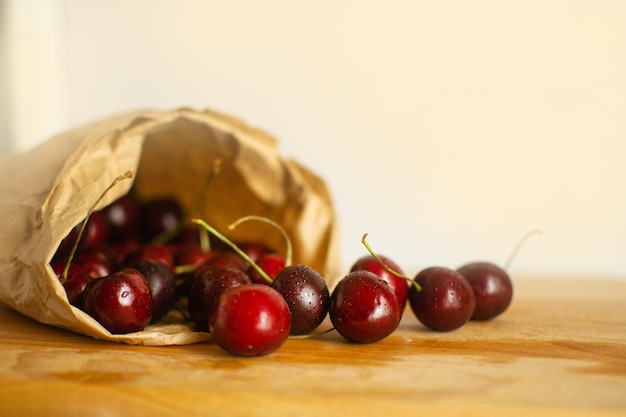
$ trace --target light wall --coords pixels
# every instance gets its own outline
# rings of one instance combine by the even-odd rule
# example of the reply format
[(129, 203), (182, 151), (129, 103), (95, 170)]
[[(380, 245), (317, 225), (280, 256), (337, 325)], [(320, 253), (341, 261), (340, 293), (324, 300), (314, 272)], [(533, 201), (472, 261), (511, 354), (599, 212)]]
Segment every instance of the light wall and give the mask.
[(2, 101), (10, 118), (1, 129), (3, 147), (23, 151), (61, 130), (111, 114), (139, 108), (206, 107), (229, 112), (279, 137), (283, 154), (295, 157), (325, 178), (333, 194), (341, 225), (343, 258), (347, 267), (365, 251), (359, 240), (366, 231), (373, 248), (393, 258), (410, 273), (435, 263), (453, 267), (480, 258), (503, 264), (521, 236), (538, 228), (544, 233), (528, 240), (510, 267), (512, 275), (552, 277), (592, 276), (626, 278), (626, 24), (626, 1), (517, 1), (299, 1), (35, 0), (2, 0), (3, 72), (8, 92)]

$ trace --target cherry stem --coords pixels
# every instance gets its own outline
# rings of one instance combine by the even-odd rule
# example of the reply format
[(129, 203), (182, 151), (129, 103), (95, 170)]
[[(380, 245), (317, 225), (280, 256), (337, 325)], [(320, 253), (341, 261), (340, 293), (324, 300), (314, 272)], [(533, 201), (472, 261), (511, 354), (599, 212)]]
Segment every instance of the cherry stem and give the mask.
[(515, 258), (520, 249), (527, 239), (533, 235), (537, 234), (541, 234), (543, 232), (540, 230), (534, 230), (527, 233), (520, 239), (515, 247), (509, 256), (504, 266), (504, 270), (508, 271), (514, 258)]
[(335, 330), (335, 327), (332, 327), (325, 330), (316, 333), (312, 333), (301, 335), (290, 335), (289, 338), (292, 339), (304, 339), (316, 337), (321, 336), (325, 334), (327, 334)]
[[(208, 194), (208, 190), (215, 177), (219, 174), (222, 162), (220, 158), (215, 158), (213, 162), (212, 168), (205, 181), (202, 190), (201, 196), (198, 202), (199, 203), (198, 212), (200, 214), (205, 210), (202, 210), (206, 207), (206, 203)], [(202, 227), (199, 231), (199, 237), (200, 247), (203, 252), (207, 252), (211, 250), (211, 246), (208, 231)]]
[(288, 234), (287, 233), (284, 228), (274, 221), (268, 218), (260, 216), (251, 215), (245, 216), (237, 220), (228, 226), (228, 229), (231, 230), (235, 229), (238, 225), (244, 222), (252, 220), (262, 221), (271, 225), (278, 229), (283, 236), (285, 240), (286, 244), (285, 267), (291, 266), (292, 260), (292, 244)]
[(270, 284), (274, 281), (269, 277), (267, 273), (264, 271), (243, 251), (233, 242), (214, 228), (201, 219), (192, 219), (191, 222), (199, 225), (215, 236), (235, 251), (239, 255), (244, 259), (261, 275), (264, 280)]
[(388, 272), (411, 283), (418, 292), (418, 293), (422, 293), (422, 288), (418, 283), (402, 274), (399, 273), (388, 266), (374, 251), (369, 244), (366, 239), (369, 234), (365, 233), (362, 238), (362, 242), (368, 251), (379, 264)]
[(128, 171), (121, 175), (116, 177), (113, 181), (104, 191), (93, 204), (88, 211), (86, 216), (82, 223), (77, 237), (75, 241), (66, 264), (61, 277), (61, 283), (65, 283), (67, 280), (69, 272), (70, 264), (74, 257), (78, 249), (79, 243), (86, 228), (89, 219), (91, 215), (101, 201), (108, 192), (121, 181), (132, 178), (134, 174), (132, 171)]

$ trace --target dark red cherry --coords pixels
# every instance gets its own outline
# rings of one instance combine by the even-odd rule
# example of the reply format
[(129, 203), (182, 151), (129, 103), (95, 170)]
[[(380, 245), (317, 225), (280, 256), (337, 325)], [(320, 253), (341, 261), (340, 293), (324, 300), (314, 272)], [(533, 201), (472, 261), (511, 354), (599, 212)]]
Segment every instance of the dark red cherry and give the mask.
[(176, 199), (166, 197), (151, 200), (144, 202), (140, 207), (140, 228), (146, 240), (150, 240), (159, 235), (165, 232), (172, 232), (178, 228), (183, 218), (183, 208)]
[(418, 292), (414, 285), (410, 287), (408, 299), (412, 310), (421, 323), (432, 330), (441, 331), (451, 331), (464, 325), (471, 317), (475, 308), (475, 298), (471, 287), (465, 278), (457, 272), (451, 269), (443, 267), (429, 267), (418, 273), (414, 279), (421, 287), (422, 291)]
[(241, 242), (236, 245), (253, 261), (257, 262), (261, 256), (272, 252), (268, 247), (261, 243), (248, 241), (246, 242)]
[(141, 331), (150, 323), (152, 315), (152, 299), (150, 290), (147, 280), (137, 269), (125, 268), (105, 277), (93, 280), (85, 287), (83, 302), (84, 311), (95, 319), (105, 328), (114, 334), (123, 334)]
[[(352, 266), (350, 271), (365, 270), (375, 274), (388, 283), (388, 284), (394, 293), (398, 302), (401, 312), (403, 312), (406, 304), (409, 288), (409, 284), (405, 278), (398, 277), (388, 271), (378, 262), (374, 256), (370, 255), (365, 255), (357, 260)], [(404, 272), (402, 270), (396, 263), (386, 256), (378, 255), (381, 261), (391, 269), (396, 272), (404, 276)]]
[(91, 280), (89, 276), (82, 271), (77, 265), (71, 263), (68, 271), (67, 278), (63, 280), (63, 273), (67, 263), (62, 261), (52, 262), (51, 266), (56, 275), (59, 279), (65, 290), (68, 300), (70, 304), (80, 308), (82, 307), (82, 299), (85, 288)]
[(330, 295), (326, 282), (320, 274), (314, 269), (302, 264), (297, 264), (288, 266), (279, 272), (272, 283), (272, 287), (284, 297), (289, 307), (291, 314), (291, 329), (290, 334), (295, 335), (302, 335), (309, 334), (321, 324), (327, 315)]
[(158, 321), (166, 315), (171, 309), (176, 301), (177, 283), (173, 272), (163, 263), (147, 259), (138, 259), (124, 266), (134, 268), (143, 274), (147, 281), (150, 289), (153, 305), (153, 309), (151, 322), (153, 323)]
[[(271, 279), (274, 279), (278, 274), (281, 271), (285, 268), (285, 263), (286, 261), (285, 256), (275, 253), (268, 253), (260, 256), (255, 262)], [(271, 285), (271, 283), (261, 276), (255, 268), (249, 267), (247, 272), (253, 282), (267, 285)]]
[(511, 302), (513, 294), (513, 287), (511, 279), (504, 269), (490, 262), (475, 262), (464, 265), (456, 270), (464, 276), (472, 288), (476, 301), (476, 306), (473, 314), (470, 320), (489, 320), (501, 314), (507, 309)]
[[(109, 234), (109, 227), (105, 215), (100, 211), (95, 211), (90, 215), (83, 233), (77, 247), (77, 253), (83, 253), (91, 249), (102, 245), (107, 241)], [(56, 255), (57, 259), (63, 258), (69, 255), (78, 237), (79, 232), (82, 226), (82, 222), (73, 228), (70, 232), (61, 242), (57, 250)]]
[(122, 241), (137, 235), (139, 231), (139, 203), (133, 194), (126, 194), (106, 207), (102, 210), (108, 222), (110, 233), (110, 238), (116, 241)]
[(360, 343), (371, 343), (381, 340), (393, 333), (400, 323), (401, 315), (400, 309), (395, 296), (388, 284), (373, 273), (368, 271), (354, 271), (345, 276), (337, 285), (330, 296), (329, 315), (332, 323), (338, 333), (351, 342)]
[(209, 321), (214, 311), (218, 300), (222, 293), (229, 288), (240, 285), (252, 284), (247, 274), (238, 269), (218, 265), (214, 265), (204, 269), (202, 273), (193, 280), (189, 289), (188, 300), (187, 306), (190, 318), (195, 322), (202, 331), (209, 331)]
[(175, 267), (173, 253), (173, 249), (168, 246), (152, 244), (142, 244), (128, 253), (123, 263), (125, 264), (140, 259), (145, 259), (163, 263), (164, 264), (173, 271)]
[(114, 270), (114, 264), (105, 252), (92, 250), (86, 253), (80, 254), (74, 258), (73, 263), (77, 265), (81, 270), (91, 278), (99, 278), (111, 274)]
[(270, 286), (262, 284), (251, 284), (232, 287), (228, 289), (220, 296), (211, 321), (211, 332), (215, 343), (228, 353), (240, 356), (262, 356), (273, 352), (283, 345), (288, 338), (291, 325), (291, 318), (288, 306), (284, 298)]
[(203, 268), (211, 266), (218, 265), (232, 268), (239, 269), (244, 272), (247, 272), (249, 265), (249, 263), (239, 255), (233, 252), (214, 251), (213, 255), (199, 266), (197, 272), (199, 275), (202, 272)]

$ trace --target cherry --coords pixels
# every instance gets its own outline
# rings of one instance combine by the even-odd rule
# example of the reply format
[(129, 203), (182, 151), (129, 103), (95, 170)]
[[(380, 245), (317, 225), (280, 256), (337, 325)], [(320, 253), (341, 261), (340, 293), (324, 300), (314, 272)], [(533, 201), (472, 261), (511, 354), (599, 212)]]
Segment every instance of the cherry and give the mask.
[(110, 239), (117, 241), (123, 241), (129, 238), (136, 236), (139, 230), (139, 203), (133, 194), (129, 193), (121, 197), (103, 209), (103, 212), (109, 226), (110, 234)]
[(506, 310), (512, 300), (513, 290), (512, 282), (509, 276), (504, 269), (490, 262), (475, 262), (464, 265), (456, 270), (468, 281), (471, 286), (476, 299), (476, 307), (471, 317), (472, 320), (489, 320), (499, 315)]
[(91, 280), (91, 278), (86, 274), (75, 264), (71, 264), (67, 267), (67, 262), (58, 261), (52, 263), (51, 266), (63, 286), (70, 304), (77, 307), (82, 307), (82, 298), (84, 290)]
[(383, 339), (395, 331), (400, 322), (401, 312), (395, 296), (388, 284), (372, 272), (361, 270), (348, 273), (337, 285), (331, 294), (329, 308), (329, 314), (331, 321), (337, 332), (349, 341), (357, 343), (372, 343)]
[(210, 330), (217, 345), (227, 352), (240, 356), (260, 356), (270, 354), (284, 344), (288, 337), (291, 326), (291, 318), (288, 305), (284, 298), (275, 290), (269, 286), (262, 284), (251, 284), (232, 287), (223, 292), (219, 299), (211, 320), (211, 326)]
[(456, 270), (469, 282), (474, 293), (476, 301), (476, 308), (470, 320), (488, 320), (496, 317), (503, 313), (511, 303), (513, 295), (513, 283), (507, 271), (513, 259), (527, 238), (534, 234), (541, 233), (539, 230), (533, 230), (522, 237), (513, 250), (506, 262), (504, 268), (490, 262), (473, 262), (462, 266)]
[(151, 322), (157, 322), (167, 314), (173, 306), (176, 300), (177, 285), (175, 277), (170, 268), (163, 263), (147, 259), (139, 259), (125, 265), (125, 267), (134, 268), (143, 274), (147, 281), (150, 289), (152, 299), (153, 307)]
[(116, 334), (122, 334), (141, 331), (150, 323), (152, 316), (152, 299), (149, 285), (144, 275), (136, 269), (124, 268), (108, 276), (93, 280), (88, 284), (84, 291), (83, 302), (84, 311), (91, 316), (110, 332)]
[[(350, 271), (364, 270), (372, 272), (388, 283), (395, 295), (401, 311), (402, 313), (404, 311), (408, 295), (409, 287), (407, 279), (393, 274), (383, 267), (377, 258), (370, 254), (360, 258), (354, 263), (350, 269)], [(400, 267), (388, 257), (382, 255), (378, 255), (378, 258), (387, 266), (399, 274), (404, 276), (404, 273)]]
[(248, 241), (244, 242), (239, 242), (237, 245), (243, 252), (247, 254), (249, 258), (256, 262), (258, 261), (261, 256), (273, 252), (268, 247), (261, 243), (255, 242), (251, 242)]
[(140, 227), (146, 241), (161, 237), (165, 234), (173, 233), (180, 228), (183, 217), (183, 209), (179, 202), (173, 198), (166, 197), (149, 200), (141, 204), (140, 209)]
[(114, 268), (114, 264), (111, 260), (108, 255), (101, 251), (97, 251), (93, 250), (79, 255), (74, 258), (74, 264), (78, 266), (81, 270), (91, 278), (99, 278), (111, 274)]
[(190, 318), (196, 323), (201, 330), (205, 331), (209, 331), (209, 320), (222, 293), (229, 288), (240, 285), (251, 284), (251, 281), (247, 274), (239, 269), (232, 268), (219, 265), (214, 265), (208, 267), (197, 277), (192, 281), (189, 291), (187, 306)]
[(288, 304), (291, 315), (291, 335), (302, 335), (309, 334), (321, 324), (327, 315), (330, 295), (325, 281), (321, 275), (314, 269), (302, 264), (295, 264), (284, 268), (276, 276), (271, 286), (281, 294)]
[(76, 243), (76, 253), (83, 253), (91, 249), (99, 246), (103, 244), (107, 241), (109, 233), (109, 227), (105, 215), (100, 211), (93, 211), (87, 218), (86, 227), (81, 223), (75, 226), (65, 238), (60, 243), (56, 253), (57, 257), (67, 257)]
[(165, 264), (170, 270), (174, 271), (175, 268), (173, 252), (172, 248), (167, 246), (147, 243), (139, 246), (128, 253), (123, 263), (128, 263), (140, 259), (147, 259)]
[(204, 262), (198, 267), (198, 273), (201, 273), (203, 268), (210, 266), (219, 265), (233, 268), (238, 269), (244, 272), (248, 271), (249, 263), (244, 259), (236, 253), (230, 252), (217, 251), (213, 252), (212, 256)]
[[(260, 256), (255, 262), (258, 268), (262, 269), (269, 278), (273, 280), (286, 266), (286, 259), (283, 255), (275, 253), (268, 253)], [(269, 285), (272, 283), (259, 273), (258, 269), (251, 265), (248, 269), (248, 274), (252, 282)]]
[(418, 273), (414, 280), (422, 290), (420, 292), (415, 285), (410, 287), (408, 299), (414, 313), (420, 322), (430, 329), (438, 331), (449, 331), (459, 328), (469, 320), (475, 309), (476, 301), (471, 287), (465, 278), (459, 273), (451, 269), (443, 267), (429, 267)]

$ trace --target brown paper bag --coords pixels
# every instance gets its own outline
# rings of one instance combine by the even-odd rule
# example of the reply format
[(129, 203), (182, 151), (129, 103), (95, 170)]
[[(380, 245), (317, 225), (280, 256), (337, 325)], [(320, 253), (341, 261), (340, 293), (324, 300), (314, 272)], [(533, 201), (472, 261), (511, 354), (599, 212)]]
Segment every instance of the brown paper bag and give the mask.
[[(194, 331), (192, 324), (174, 319), (152, 325), (142, 332), (113, 336), (91, 317), (68, 303), (64, 290), (49, 264), (61, 240), (84, 219), (90, 207), (114, 178), (130, 170), (136, 173), (133, 180), (121, 182), (106, 195), (98, 208), (102, 208), (128, 192), (131, 186), (143, 197), (174, 196), (189, 210), (196, 205), (206, 176), (216, 157), (222, 160), (220, 173), (212, 183), (205, 213), (194, 213), (222, 231), (235, 220), (246, 215), (267, 216), (283, 226), (292, 239), (294, 260), (315, 268), (326, 277), (330, 286), (338, 275), (340, 266), (337, 226), (330, 195), (323, 180), (295, 161), (281, 157), (278, 153), (276, 139), (232, 117), (207, 110), (178, 109), (174, 111), (150, 111), (125, 114), (60, 134), (27, 153), (0, 159), (0, 217), (4, 223), (0, 230), (0, 301), (38, 321), (104, 340), (147, 345), (167, 345), (188, 344), (206, 340), (210, 335)], [(281, 234), (261, 222), (248, 222), (225, 234), (236, 240), (258, 240), (276, 248), (284, 248), (284, 240)]]

